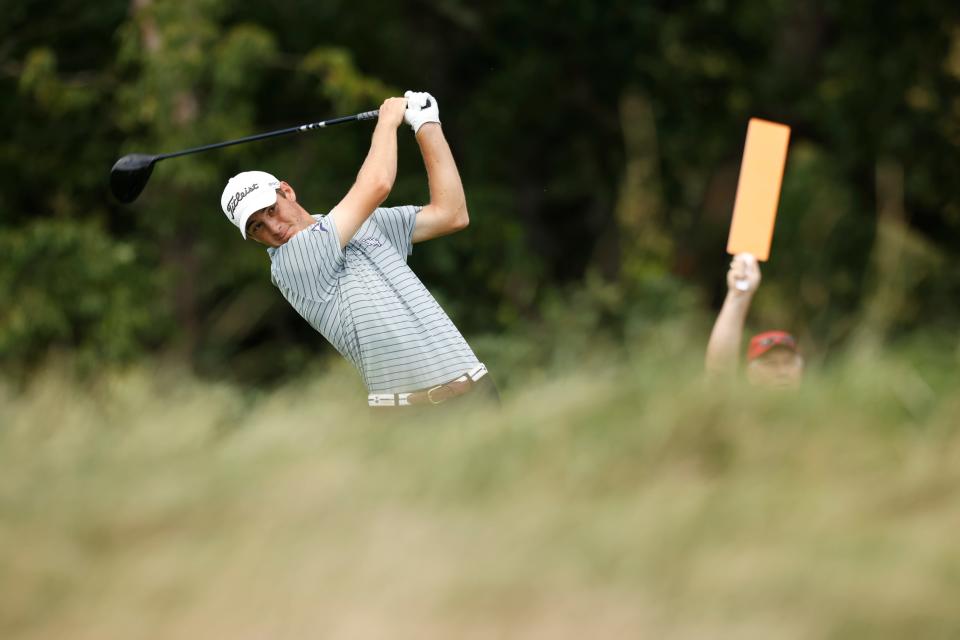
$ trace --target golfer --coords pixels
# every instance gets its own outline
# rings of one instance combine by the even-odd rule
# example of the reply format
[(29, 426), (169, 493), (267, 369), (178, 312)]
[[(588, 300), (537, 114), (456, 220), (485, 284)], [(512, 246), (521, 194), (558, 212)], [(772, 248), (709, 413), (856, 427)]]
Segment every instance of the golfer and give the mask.
[[(428, 93), (407, 92), (404, 98), (392, 97), (382, 103), (370, 147), (353, 186), (327, 215), (312, 215), (301, 205), (292, 186), (263, 171), (247, 171), (230, 178), (221, 197), (222, 211), (244, 236), (269, 247), (272, 280), (289, 303), (346, 358), (357, 367), (369, 392), (368, 403), (374, 407), (398, 407), (458, 402), (466, 396), (497, 399), (497, 391), (485, 368), (444, 311), (406, 263), (413, 244), (457, 232), (468, 226), (468, 211), (460, 176), (440, 124), (437, 101)], [(404, 121), (412, 127), (426, 167), (430, 200), (425, 206), (380, 207), (391, 191), (397, 172), (397, 129)]]
[[(761, 282), (761, 273), (756, 259), (751, 254), (738, 254), (733, 259), (727, 275), (728, 292), (710, 336), (706, 356), (706, 370), (713, 375), (733, 375), (737, 372), (740, 347), (746, 317), (753, 297)], [(766, 331), (751, 338), (747, 351), (747, 380), (758, 387), (789, 389), (800, 387), (804, 370), (804, 360), (799, 351), (796, 339), (789, 333), (782, 331)]]

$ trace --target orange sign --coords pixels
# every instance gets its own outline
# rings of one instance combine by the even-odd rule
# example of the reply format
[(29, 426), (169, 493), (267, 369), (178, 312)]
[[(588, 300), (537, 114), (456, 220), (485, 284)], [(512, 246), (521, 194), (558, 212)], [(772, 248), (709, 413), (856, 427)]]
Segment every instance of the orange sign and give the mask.
[(769, 257), (790, 135), (790, 126), (753, 118), (749, 122), (730, 231), (728, 239), (727, 252), (731, 254), (750, 253), (760, 261), (766, 261)]

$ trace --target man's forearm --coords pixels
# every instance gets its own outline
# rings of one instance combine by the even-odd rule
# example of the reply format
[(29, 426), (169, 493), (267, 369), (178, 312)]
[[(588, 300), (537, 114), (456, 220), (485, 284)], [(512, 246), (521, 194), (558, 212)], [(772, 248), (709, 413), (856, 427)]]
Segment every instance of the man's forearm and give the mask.
[(368, 153), (358, 173), (356, 181), (358, 185), (374, 188), (385, 188), (389, 192), (395, 181), (397, 170), (397, 139), (395, 127), (378, 124), (373, 133)]
[[(373, 133), (369, 150), (353, 185), (341, 201), (332, 209), (330, 214), (338, 232), (341, 248), (346, 245), (378, 206), (387, 198), (395, 181), (397, 169), (397, 138), (396, 134), (400, 106), (406, 102), (401, 99), (392, 98), (384, 102), (381, 108), (381, 116)], [(385, 112), (383, 108), (389, 108), (390, 112)]]
[(711, 373), (731, 373), (736, 371), (746, 316), (749, 310), (752, 296), (746, 296), (732, 291), (727, 294), (722, 308), (713, 327), (707, 349), (706, 358), (706, 370)]
[(449, 220), (453, 226), (461, 227), (466, 225), (468, 218), (465, 195), (460, 175), (451, 151), (439, 124), (427, 123), (422, 126), (416, 136), (421, 152), (427, 174), (431, 205), (435, 206), (440, 215)]

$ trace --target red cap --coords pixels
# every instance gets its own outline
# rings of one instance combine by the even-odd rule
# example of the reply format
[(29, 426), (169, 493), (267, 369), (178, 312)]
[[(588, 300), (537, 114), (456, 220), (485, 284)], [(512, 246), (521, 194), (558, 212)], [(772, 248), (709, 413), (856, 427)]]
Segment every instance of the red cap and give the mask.
[(774, 330), (761, 333), (754, 336), (750, 341), (747, 352), (747, 361), (749, 362), (761, 356), (774, 347), (784, 347), (798, 353), (798, 348), (796, 339), (790, 334), (786, 332)]

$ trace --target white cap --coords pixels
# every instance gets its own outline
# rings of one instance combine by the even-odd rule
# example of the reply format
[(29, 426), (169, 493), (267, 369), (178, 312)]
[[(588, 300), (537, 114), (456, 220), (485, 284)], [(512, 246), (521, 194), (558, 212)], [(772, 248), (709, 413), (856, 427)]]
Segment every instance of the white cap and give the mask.
[(261, 171), (247, 171), (236, 175), (229, 180), (223, 191), (221, 198), (221, 207), (224, 213), (231, 222), (238, 227), (242, 235), (246, 240), (246, 223), (250, 216), (257, 211), (274, 204), (277, 199), (276, 189), (280, 187), (280, 181), (271, 174)]

